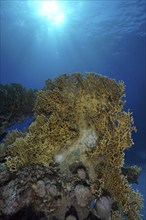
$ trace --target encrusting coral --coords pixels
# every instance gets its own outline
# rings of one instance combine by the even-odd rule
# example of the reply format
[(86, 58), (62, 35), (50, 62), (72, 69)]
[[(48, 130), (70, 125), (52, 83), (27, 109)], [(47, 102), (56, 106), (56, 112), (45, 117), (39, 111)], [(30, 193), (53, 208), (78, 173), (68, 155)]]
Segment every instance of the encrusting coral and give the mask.
[(67, 180), (67, 174), (64, 170), (69, 170), (72, 164), (82, 162), (86, 168), (89, 174), (91, 187), (96, 184), (96, 196), (101, 197), (103, 190), (107, 190), (111, 195), (112, 202), (118, 202), (118, 211), (113, 211), (113, 218), (118, 215), (120, 220), (124, 214), (126, 219), (133, 220), (137, 220), (141, 218), (139, 212), (142, 206), (142, 199), (140, 193), (131, 189), (127, 179), (122, 173), (122, 169), (124, 164), (124, 151), (130, 147), (133, 143), (131, 137), (131, 133), (136, 130), (133, 124), (133, 119), (130, 111), (126, 112), (123, 109), (125, 103), (123, 100), (125, 87), (123, 82), (118, 83), (114, 80), (102, 76), (94, 73), (87, 73), (84, 77), (81, 73), (77, 73), (70, 75), (62, 75), (54, 80), (47, 80), (45, 88), (39, 92), (36, 100), (35, 107), (36, 120), (30, 125), (28, 133), (23, 137), (19, 137), (12, 143), (8, 147), (8, 155), (6, 159), (6, 165), (10, 171), (16, 171), (23, 167), (38, 164), (46, 165), (56, 160), (60, 165), (60, 169), (64, 171)]

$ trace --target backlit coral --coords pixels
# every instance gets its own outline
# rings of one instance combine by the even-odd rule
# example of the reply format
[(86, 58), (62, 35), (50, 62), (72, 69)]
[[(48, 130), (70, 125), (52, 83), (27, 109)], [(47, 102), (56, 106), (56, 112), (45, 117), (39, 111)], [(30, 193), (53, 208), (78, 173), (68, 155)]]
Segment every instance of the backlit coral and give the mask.
[[(96, 190), (96, 195), (100, 197), (103, 191), (106, 190), (110, 193), (113, 202), (118, 202), (119, 206), (118, 212), (130, 219), (137, 220), (140, 218), (139, 211), (142, 205), (141, 195), (137, 192), (132, 190), (127, 180), (126, 176), (122, 175), (122, 168), (124, 164), (124, 151), (132, 145), (131, 133), (136, 130), (133, 124), (133, 119), (130, 111), (126, 112), (123, 109), (125, 101), (123, 101), (124, 93), (124, 82), (117, 83), (116, 81), (100, 75), (92, 73), (87, 73), (84, 77), (81, 73), (76, 73), (71, 75), (61, 75), (53, 81), (47, 79), (45, 88), (39, 92), (36, 102), (35, 107), (36, 120), (30, 125), (28, 133), (23, 137), (19, 137), (12, 143), (8, 146), (8, 155), (6, 163), (10, 171), (17, 171), (20, 167), (36, 164), (40, 164), (47, 165), (52, 162), (57, 158), (60, 165), (60, 169), (65, 173), (67, 178), (71, 164), (77, 163), (81, 161), (85, 166), (89, 174), (91, 184), (98, 186)], [(94, 194), (94, 190), (91, 192)]]

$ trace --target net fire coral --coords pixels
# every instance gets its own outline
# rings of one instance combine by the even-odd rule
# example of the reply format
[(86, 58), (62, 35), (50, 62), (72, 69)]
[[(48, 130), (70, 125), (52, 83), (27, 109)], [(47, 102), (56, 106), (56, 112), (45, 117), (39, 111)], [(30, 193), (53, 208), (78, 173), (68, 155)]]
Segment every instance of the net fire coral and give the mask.
[(105, 190), (110, 193), (113, 203), (118, 201), (118, 210), (113, 211), (113, 219), (120, 219), (124, 216), (130, 220), (136, 220), (140, 219), (140, 211), (142, 204), (141, 195), (136, 191), (132, 190), (126, 178), (122, 173), (122, 168), (124, 164), (124, 151), (128, 148), (132, 146), (133, 142), (131, 137), (131, 133), (136, 130), (133, 124), (133, 119), (130, 111), (126, 112), (123, 110), (125, 101), (123, 100), (124, 96), (124, 82), (117, 83), (116, 81), (94, 73), (87, 73), (85, 76), (79, 73), (69, 75), (62, 75), (54, 80), (47, 80), (45, 88), (39, 92), (36, 102), (35, 107), (36, 120), (30, 125), (28, 133), (23, 137), (18, 137), (12, 144), (8, 146), (8, 155), (6, 163), (10, 171), (16, 171), (22, 167), (37, 164), (47, 165), (56, 160), (60, 165), (60, 170), (68, 170), (70, 166), (78, 161), (83, 163), (89, 174), (91, 185), (96, 185), (96, 196), (100, 197)]

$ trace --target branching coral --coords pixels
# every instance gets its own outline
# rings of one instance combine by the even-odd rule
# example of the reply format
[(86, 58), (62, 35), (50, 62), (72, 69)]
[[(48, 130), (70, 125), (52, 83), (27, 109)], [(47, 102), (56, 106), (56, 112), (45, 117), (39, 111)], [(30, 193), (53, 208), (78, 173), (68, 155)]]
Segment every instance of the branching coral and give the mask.
[[(124, 93), (124, 83), (115, 81), (97, 74), (91, 73), (87, 73), (85, 77), (81, 73), (77, 73), (70, 75), (61, 75), (53, 81), (47, 79), (45, 89), (40, 91), (35, 104), (36, 120), (30, 125), (29, 130), (25, 137), (17, 138), (9, 147), (9, 155), (6, 164), (11, 171), (15, 171), (24, 166), (35, 164), (48, 164), (53, 161), (58, 153), (64, 154), (66, 158), (72, 158), (72, 163), (77, 160), (81, 160), (87, 168), (92, 181), (98, 181), (100, 184), (99, 189), (99, 197), (103, 190), (107, 190), (111, 194), (112, 200), (118, 202), (119, 206), (119, 215), (123, 214), (129, 219), (135, 220), (139, 219), (139, 211), (142, 205), (141, 196), (138, 192), (133, 191), (129, 185), (126, 177), (122, 175), (122, 169), (124, 162), (124, 151), (132, 145), (131, 132), (135, 131), (133, 124), (133, 119), (130, 111), (126, 112), (123, 109), (125, 101), (123, 101)], [(95, 146), (91, 147), (83, 140), (84, 134), (96, 133), (96, 137), (92, 137)], [(71, 157), (76, 151), (78, 157)], [(67, 166), (67, 162), (63, 162), (61, 166)], [(92, 167), (92, 172), (90, 172)]]

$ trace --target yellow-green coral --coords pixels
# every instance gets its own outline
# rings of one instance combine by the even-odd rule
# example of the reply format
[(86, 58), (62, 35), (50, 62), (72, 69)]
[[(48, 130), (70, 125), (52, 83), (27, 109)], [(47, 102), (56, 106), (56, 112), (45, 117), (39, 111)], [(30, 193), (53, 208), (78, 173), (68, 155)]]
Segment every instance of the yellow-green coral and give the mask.
[(25, 137), (17, 138), (9, 147), (9, 155), (6, 163), (10, 171), (17, 170), (23, 166), (34, 164), (48, 164), (53, 161), (57, 153), (66, 151), (77, 145), (83, 137), (83, 132), (90, 129), (96, 133), (97, 137), (96, 147), (85, 151), (83, 154), (85, 165), (89, 167), (93, 167), (95, 178), (98, 178), (98, 173), (100, 173), (100, 179), (101, 185), (99, 190), (104, 189), (110, 191), (113, 201), (119, 202), (119, 211), (125, 215), (128, 219), (139, 220), (139, 211), (141, 208), (141, 198), (140, 194), (132, 190), (128, 183), (127, 179), (121, 173), (121, 169), (124, 163), (124, 151), (132, 145), (131, 132), (136, 130), (135, 129), (130, 111), (127, 112), (123, 111), (124, 103), (123, 99), (124, 95), (124, 86), (123, 82), (117, 82), (106, 77), (92, 73), (87, 73), (84, 77), (81, 73), (77, 73), (70, 75), (62, 75), (53, 81), (47, 80), (45, 89), (40, 91), (37, 98), (35, 108), (36, 116), (36, 120), (30, 125), (29, 130)]

